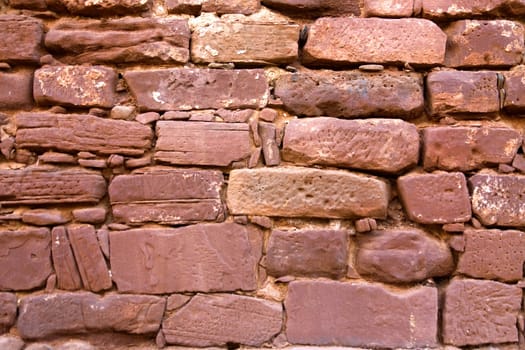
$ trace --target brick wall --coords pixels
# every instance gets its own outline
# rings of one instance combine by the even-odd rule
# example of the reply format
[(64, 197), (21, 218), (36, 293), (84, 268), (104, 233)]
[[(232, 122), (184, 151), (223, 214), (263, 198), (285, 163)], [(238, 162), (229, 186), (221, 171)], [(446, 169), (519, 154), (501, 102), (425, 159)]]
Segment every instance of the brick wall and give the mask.
[(0, 0), (0, 333), (0, 349), (144, 349), (168, 346), (201, 347), (259, 347), (340, 346), (370, 348), (444, 348), (525, 349), (522, 287), (525, 256), (525, 130), (524, 0), (96, 0)]

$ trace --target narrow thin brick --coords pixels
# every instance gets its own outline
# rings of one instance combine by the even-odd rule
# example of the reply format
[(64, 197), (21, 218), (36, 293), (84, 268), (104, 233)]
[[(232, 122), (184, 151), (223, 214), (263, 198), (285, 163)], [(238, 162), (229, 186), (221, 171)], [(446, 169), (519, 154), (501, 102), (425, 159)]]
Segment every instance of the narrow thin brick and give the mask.
[(214, 12), (220, 15), (225, 14), (241, 14), (248, 15), (252, 14), (256, 12), (260, 9), (260, 0), (202, 0), (202, 12)]
[(349, 15), (360, 16), (360, 0), (262, 0), (262, 3), (266, 6), (279, 11), (282, 11), (291, 16), (308, 17), (340, 16), (345, 15)]

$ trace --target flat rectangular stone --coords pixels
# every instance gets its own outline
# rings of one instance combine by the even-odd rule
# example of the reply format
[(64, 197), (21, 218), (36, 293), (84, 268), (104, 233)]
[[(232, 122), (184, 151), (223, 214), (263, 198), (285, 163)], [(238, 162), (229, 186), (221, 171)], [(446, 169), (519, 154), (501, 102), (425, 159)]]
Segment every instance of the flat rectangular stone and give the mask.
[(221, 123), (181, 121), (159, 121), (156, 125), (156, 132), (157, 138), (154, 157), (157, 161), (167, 162), (173, 164), (229, 166), (232, 162), (249, 158), (251, 151), (250, 134), (248, 124), (242, 123)]
[(307, 43), (304, 47), (303, 60), (306, 64), (317, 65), (345, 65), (365, 63), (402, 64), (407, 63), (415, 65), (439, 65), (444, 63), (446, 43), (446, 36), (437, 25), (428, 20), (412, 18), (394, 19), (338, 17), (334, 18), (325, 17), (317, 20), (310, 27)]
[(362, 282), (358, 283), (348, 283), (332, 281), (296, 281), (290, 283), (285, 304), (287, 313), (286, 334), (288, 341), (293, 344), (353, 346), (371, 348), (418, 348), (433, 347), (437, 346), (438, 316), (438, 289), (424, 286), (400, 290), (392, 290), (383, 285)]
[(106, 194), (106, 183), (101, 174), (97, 172), (74, 168), (64, 170), (56, 168), (42, 168), (28, 168), (17, 170), (0, 170), (0, 204), (4, 205), (21, 204), (43, 204), (66, 203), (96, 203)]
[(333, 118), (319, 117), (321, 118), (291, 119), (286, 127), (283, 142), (283, 159), (294, 163), (309, 165), (316, 164), (393, 173), (399, 172), (417, 164), (419, 156), (419, 136), (417, 128), (412, 124), (399, 120), (377, 119), (355, 120), (344, 120)]
[(297, 167), (283, 167), (281, 168), (267, 168), (234, 170), (230, 173), (229, 184), (227, 191), (227, 202), (230, 213), (236, 215), (253, 215), (295, 217), (345, 218), (368, 217), (385, 218), (389, 196), (389, 187), (386, 182), (374, 177), (337, 170), (325, 170)]
[(96, 63), (141, 63), (145, 64), (186, 63), (189, 59), (189, 52), (190, 32), (187, 20), (167, 18), (163, 19), (155, 18), (139, 18), (125, 17), (125, 18), (106, 20), (77, 20), (73, 22), (66, 20), (60, 21), (50, 29), (46, 35), (45, 42), (46, 48), (57, 55), (61, 62), (69, 64)]
[(308, 17), (338, 16), (347, 15), (351, 15), (360, 16), (360, 0), (262, 0), (262, 2), (265, 6), (279, 10), (284, 12), (291, 16)]
[(202, 292), (248, 290), (255, 290), (257, 286), (257, 266), (262, 253), (262, 233), (252, 227), (230, 223), (222, 224), (199, 224), (175, 229), (167, 228), (137, 229), (125, 231), (112, 231), (109, 235), (111, 251), (110, 256), (112, 275), (120, 293), (130, 293), (128, 292), (159, 294), (179, 292)]
[(216, 13), (220, 15), (225, 14), (241, 14), (248, 15), (252, 14), (256, 12), (260, 9), (260, 0), (202, 0), (202, 12), (212, 12)]
[(510, 113), (521, 113), (525, 112), (525, 98), (523, 97), (525, 94), (525, 70), (515, 70), (517, 71), (504, 72), (503, 74), (505, 79), (503, 88), (504, 88), (505, 94), (504, 105), (503, 103), (504, 110)]
[(2, 34), (0, 38), (0, 62), (17, 63), (38, 63), (43, 52), (41, 45), (44, 33), (44, 26), (42, 21), (31, 17), (12, 15), (0, 15), (0, 26), (2, 29)]
[(166, 0), (166, 6), (169, 13), (180, 14), (188, 14), (196, 16), (200, 14), (202, 6), (203, 0)]
[(71, 114), (35, 113), (29, 112), (16, 114), (16, 121), (17, 130), (16, 139), (17, 148), (38, 149), (50, 149), (64, 151), (85, 151), (98, 153), (106, 155), (113, 154), (133, 155), (137, 156), (142, 155), (151, 146), (153, 135), (151, 127), (143, 125), (137, 122), (102, 118), (90, 115)]
[(141, 172), (136, 172), (132, 174), (116, 176), (112, 181), (109, 187), (109, 196), (112, 207), (114, 220), (131, 224), (140, 224), (148, 222), (155, 222), (163, 224), (184, 224), (202, 221), (223, 221), (223, 207), (220, 194), (224, 181), (222, 173), (218, 171), (162, 168), (151, 168)]
[(22, 72), (8, 73), (0, 72), (0, 109), (31, 109), (34, 104), (32, 91), (33, 83), (33, 71), (20, 71)]
[(124, 72), (124, 77), (141, 110), (168, 111), (172, 110), (215, 109), (225, 108), (229, 109), (252, 108), (261, 108), (265, 106), (269, 97), (268, 85), (264, 71), (260, 69), (228, 70), (198, 69), (174, 68), (172, 69), (140, 70)]
[(57, 288), (64, 290), (77, 290), (82, 288), (82, 281), (75, 259), (65, 227), (61, 226), (59, 227), (54, 227), (52, 231), (51, 248), (54, 268), (57, 279)]

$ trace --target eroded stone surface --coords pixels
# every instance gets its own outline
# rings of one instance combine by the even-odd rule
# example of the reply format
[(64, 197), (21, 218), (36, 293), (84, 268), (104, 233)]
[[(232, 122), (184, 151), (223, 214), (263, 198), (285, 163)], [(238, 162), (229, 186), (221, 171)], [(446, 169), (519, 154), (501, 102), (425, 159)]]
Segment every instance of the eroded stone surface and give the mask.
[(44, 29), (42, 21), (31, 17), (11, 15), (0, 15), (0, 27), (2, 27), (2, 34), (0, 40), (0, 61), (12, 63), (37, 63), (42, 55), (41, 43), (42, 43)]
[(47, 209), (34, 209), (23, 212), (21, 219), (25, 223), (30, 224), (38, 226), (43, 226), (58, 225), (66, 223), (70, 221), (69, 216), (59, 210)]
[(517, 112), (525, 112), (525, 98), (523, 98), (525, 91), (525, 71), (521, 71), (517, 70), (517, 71), (504, 72), (505, 81), (504, 84), (505, 97), (503, 106), (505, 110), (512, 113)]
[(169, 13), (184, 14), (198, 15), (201, 10), (202, 4), (204, 0), (166, 0), (166, 6)]
[(480, 0), (476, 1), (466, 0), (423, 0), (422, 3), (423, 16), (435, 19), (447, 19), (458, 18), (477, 17), (491, 15), (521, 15), (525, 14), (525, 2), (522, 0)]
[(363, 10), (364, 14), (368, 17), (410, 17), (416, 12), (420, 9), (416, 9), (415, 0), (365, 0)]
[(0, 293), (0, 334), (8, 330), (15, 322), (16, 317), (17, 313), (17, 298), (15, 294), (11, 293)]
[(67, 10), (73, 14), (93, 16), (99, 17), (101, 15), (123, 15), (133, 13), (137, 13), (145, 11), (148, 7), (150, 0), (100, 0), (96, 1), (84, 0), (54, 0), (57, 1), (67, 8)]
[(252, 14), (256, 12), (260, 9), (260, 0), (202, 0), (202, 11), (207, 12), (214, 12), (218, 14), (242, 14), (247, 15)]
[(302, 16), (315, 17), (330, 16), (353, 15), (359, 16), (360, 12), (359, 0), (262, 0), (262, 3), (266, 6), (282, 11), (294, 16)]
[[(0, 72), (0, 109), (30, 109), (33, 105), (33, 71), (21, 71), (23, 72), (9, 73)], [(2, 23), (0, 19), (0, 24)]]
[(82, 282), (69, 240), (66, 229), (63, 227), (54, 227), (51, 233), (52, 234), (51, 241), (51, 248), (54, 268), (57, 279), (57, 288), (65, 290), (76, 290), (82, 288)]

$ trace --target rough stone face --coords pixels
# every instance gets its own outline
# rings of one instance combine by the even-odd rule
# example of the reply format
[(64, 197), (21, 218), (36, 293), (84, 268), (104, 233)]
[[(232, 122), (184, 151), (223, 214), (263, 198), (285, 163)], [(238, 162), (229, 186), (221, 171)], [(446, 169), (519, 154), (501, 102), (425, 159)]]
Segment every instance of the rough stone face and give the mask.
[(115, 177), (109, 187), (109, 194), (114, 220), (131, 224), (139, 224), (149, 222), (154, 222), (166, 224), (183, 224), (201, 221), (217, 221), (222, 220), (223, 209), (220, 194), (224, 179), (222, 174), (218, 171), (159, 168), (151, 168), (144, 171)]
[(36, 19), (31, 17), (11, 15), (0, 15), (0, 27), (2, 27), (2, 34), (0, 40), (0, 61), (11, 63), (37, 63), (42, 55), (41, 43), (42, 43), (44, 29), (42, 21)]
[(469, 194), (465, 177), (461, 172), (452, 173), (438, 172), (430, 174), (422, 174), (412, 173), (398, 178), (397, 183), (399, 193), (409, 219), (419, 223), (428, 224), (443, 224), (469, 221), (471, 217), (471, 208)]
[(280, 164), (280, 150), (276, 140), (276, 128), (274, 124), (270, 123), (263, 122), (259, 122), (258, 127), (258, 132), (261, 139), (262, 149), (264, 157), (264, 161), (267, 166), (276, 166)]
[(251, 152), (251, 147), (249, 127), (247, 123), (215, 123), (180, 121), (159, 121), (156, 125), (157, 139), (154, 158), (159, 161), (175, 164), (228, 166), (233, 162), (248, 158)]
[(100, 249), (95, 229), (90, 225), (75, 224), (67, 227), (68, 236), (74, 253), (78, 268), (84, 287), (88, 290), (96, 292), (111, 288), (112, 284), (110, 274), (104, 258)]
[(463, 20), (454, 22), (444, 30), (447, 35), (447, 48), (445, 60), (446, 65), (452, 67), (477, 67), (492, 66), (501, 67), (512, 66), (521, 63), (524, 49), (524, 30), (522, 25), (516, 22), (505, 20), (484, 21), (474, 20)]
[(108, 155), (114, 153), (128, 155), (142, 155), (151, 145), (153, 134), (151, 127), (143, 125), (137, 122), (102, 118), (90, 115), (74, 114), (64, 114), (23, 112), (16, 115), (16, 123), (17, 127), (16, 142), (18, 148), (39, 149), (54, 149), (64, 151), (83, 151), (94, 152)]
[(139, 295), (120, 295), (114, 294), (101, 297), (96, 294), (85, 292), (79, 293), (68, 293), (35, 295), (26, 297), (21, 299), (17, 327), (23, 339), (38, 339), (61, 334), (75, 334), (102, 331), (111, 332), (109, 331), (124, 332), (134, 334), (147, 334), (156, 332), (160, 326), (166, 303), (165, 299), (160, 297)]
[(360, 8), (358, 0), (262, 0), (262, 3), (266, 6), (288, 13), (294, 16), (321, 17), (323, 16), (360, 15)]
[(23, 212), (21, 220), (25, 223), (34, 225), (39, 226), (43, 226), (58, 225), (66, 223), (70, 221), (69, 217), (59, 210), (47, 209), (35, 209)]
[(446, 287), (443, 314), (443, 343), (459, 346), (493, 343), (518, 342), (518, 334), (516, 325), (518, 312), (520, 311), (522, 292), (519, 287), (492, 281), (488, 281), (465, 279), (455, 279)]
[(50, 51), (61, 55), (60, 60), (65, 63), (167, 63), (186, 63), (189, 59), (190, 30), (186, 20), (176, 19), (135, 18), (128, 17), (119, 19), (102, 21), (97, 20), (69, 21), (62, 21), (50, 29), (46, 36), (45, 41), (46, 48)]
[(261, 256), (262, 244), (262, 233), (252, 227), (230, 223), (222, 224), (201, 224), (174, 229), (140, 229), (110, 232), (111, 264), (113, 278), (120, 292), (150, 293), (155, 294), (196, 291), (204, 292), (246, 290), (254, 290), (257, 286), (257, 265)]
[(268, 243), (266, 258), (266, 267), (268, 274), (278, 277), (290, 275), (295, 276), (319, 277), (323, 276), (337, 278), (344, 276), (346, 272), (346, 266), (348, 262), (348, 249), (349, 245), (348, 232), (341, 230), (311, 230), (287, 231), (273, 230)]
[(3, 267), (0, 270), (0, 290), (29, 290), (43, 285), (48, 277), (52, 272), (50, 244), (50, 231), (46, 228), (24, 228), (11, 231), (4, 229), (0, 232), (0, 265)]
[(105, 208), (101, 207), (97, 207), (93, 208), (88, 208), (76, 209), (72, 211), (73, 216), (77, 221), (85, 223), (90, 223), (99, 224), (104, 222), (106, 218), (107, 212)]
[(192, 43), (191, 47), (192, 61), (197, 63), (208, 62), (223, 62), (269, 64), (269, 63), (280, 64), (291, 63), (297, 59), (300, 26), (293, 24), (265, 24), (234, 22), (216, 20), (204, 24), (195, 28), (192, 33)]
[(385, 218), (389, 195), (389, 188), (387, 184), (378, 178), (336, 170), (325, 170), (297, 167), (281, 167), (279, 168), (267, 168), (234, 170), (230, 173), (229, 184), (227, 191), (227, 202), (230, 213), (234, 215), (259, 215), (270, 216), (303, 217), (345, 218), (367, 217)]
[(363, 10), (364, 14), (368, 17), (411, 17), (415, 10), (414, 0), (365, 0)]
[(499, 111), (499, 95), (497, 87), (497, 76), (494, 72), (482, 71), (475, 72), (463, 71), (444, 70), (429, 73), (426, 80), (428, 100), (427, 101), (430, 114), (437, 116), (449, 114), (470, 114), (493, 113)]
[(166, 0), (166, 6), (169, 13), (184, 14), (199, 15), (202, 6), (203, 0)]
[(454, 262), (450, 251), (446, 243), (436, 239), (421, 230), (415, 229), (398, 229), (394, 230), (375, 231), (362, 235), (357, 236), (357, 249), (355, 265), (357, 270), (361, 275), (370, 277), (376, 280), (389, 283), (405, 283), (425, 280), (431, 277), (444, 276), (452, 272), (454, 268)]
[(29, 168), (18, 170), (0, 170), (0, 203), (4, 205), (20, 204), (84, 203), (98, 202), (104, 195), (106, 191), (106, 184), (104, 179), (99, 173), (75, 168), (64, 170), (53, 168), (45, 168)]
[(512, 226), (525, 226), (525, 176), (519, 175), (499, 175), (486, 173), (488, 174), (477, 174), (471, 177), (469, 181), (472, 193), (472, 210), (474, 214), (485, 225)]
[(126, 14), (143, 12), (147, 9), (150, 2), (149, 0), (103, 0), (99, 1), (81, 0), (58, 0), (62, 5), (66, 7), (69, 12), (76, 15), (98, 16), (117, 15), (126, 15)]
[[(244, 296), (224, 294), (210, 295), (199, 294), (191, 298), (190, 302), (164, 320), (162, 324), (162, 330), (168, 343), (181, 345), (202, 347), (211, 346), (223, 346), (227, 343), (234, 343), (251, 346), (259, 346), (268, 341), (280, 331), (282, 326), (282, 305), (276, 302)], [(197, 319), (195, 315), (201, 316)]]
[(491, 15), (521, 15), (525, 14), (525, 3), (521, 0), (480, 0), (476, 1), (466, 0), (423, 0), (422, 3), (423, 16), (435, 19), (445, 19), (458, 18), (475, 17)]
[(437, 25), (430, 21), (423, 19), (410, 18), (398, 19), (360, 18), (342, 17), (338, 18), (320, 18), (310, 28), (307, 42), (304, 48), (303, 61), (308, 64), (317, 65), (343, 65), (365, 63), (403, 64), (407, 63), (417, 65), (438, 65), (444, 63), (446, 42), (446, 36)]
[(207, 12), (214, 12), (218, 14), (222, 14), (235, 13), (248, 15), (257, 12), (260, 8), (260, 0), (202, 0), (202, 11)]
[(283, 142), (283, 159), (295, 163), (308, 165), (317, 164), (394, 173), (399, 172), (417, 164), (419, 155), (419, 135), (416, 127), (412, 124), (399, 120), (376, 119), (358, 120), (345, 120), (321, 117), (308, 119), (291, 119), (286, 127)]
[(15, 322), (17, 311), (17, 298), (15, 294), (11, 293), (0, 293), (0, 333), (7, 331)]
[[(33, 80), (33, 71), (21, 71), (23, 72), (9, 73), (0, 72), (0, 109), (15, 109), (19, 108), (24, 109), (30, 109), (33, 105), (33, 96), (32, 92)], [(0, 18), (0, 24), (2, 23)]]
[(352, 346), (392, 348), (412, 348), (435, 347), (437, 342), (438, 300), (437, 289), (429, 287), (418, 287), (401, 291), (390, 290), (379, 284), (363, 283), (345, 283), (333, 281), (296, 281), (290, 283), (285, 306), (287, 313), (286, 333), (288, 341), (295, 344)]
[(267, 81), (263, 70), (256, 69), (238, 70), (220, 70), (175, 68), (173, 69), (162, 69), (139, 71), (129, 71), (124, 74), (125, 79), (141, 110), (154, 110), (158, 111), (226, 108), (231, 109), (264, 107), (267, 103), (268, 95)]
[(480, 127), (446, 127), (435, 127), (425, 128), (422, 133), (423, 139), (423, 165), (426, 170), (439, 169), (451, 171), (468, 171), (482, 168), (488, 165), (503, 164), (511, 163), (515, 156), (522, 142), (522, 137), (520, 133), (514, 129), (501, 127), (490, 127), (486, 126)]
[(275, 82), (275, 95), (282, 100), (286, 109), (296, 115), (305, 116), (316, 116), (343, 117), (347, 118), (372, 116), (377, 117), (397, 117), (407, 119), (419, 115), (424, 110), (423, 85), (421, 74), (387, 71), (375, 73), (365, 73), (358, 71), (337, 72), (324, 70), (317, 71), (311, 70), (304, 70), (300, 72), (281, 75)]
[(509, 72), (505, 72), (504, 75), (505, 79), (504, 86), (505, 93), (504, 106), (505, 111), (512, 112), (525, 112), (525, 98), (523, 98), (525, 91), (525, 71), (511, 71)]
[(65, 227), (55, 227), (52, 231), (51, 248), (54, 268), (57, 279), (57, 288), (65, 290), (76, 290), (82, 288), (82, 282), (70, 244)]
[(5, 336), (0, 336), (0, 347), (5, 350), (22, 350), (25, 344), (24, 344), (23, 340), (16, 336), (7, 335)]

